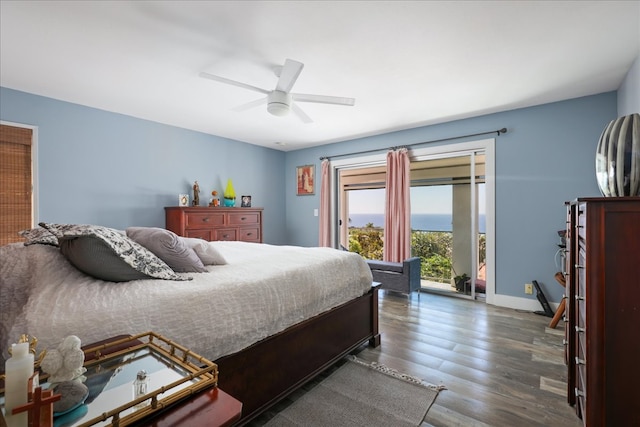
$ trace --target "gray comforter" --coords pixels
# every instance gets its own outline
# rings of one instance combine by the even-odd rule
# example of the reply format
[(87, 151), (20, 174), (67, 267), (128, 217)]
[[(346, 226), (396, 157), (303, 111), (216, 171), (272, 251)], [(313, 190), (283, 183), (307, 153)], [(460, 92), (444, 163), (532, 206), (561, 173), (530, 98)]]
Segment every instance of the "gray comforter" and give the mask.
[(234, 353), (305, 319), (321, 313), (365, 293), (370, 289), (372, 277), (366, 262), (357, 254), (326, 248), (308, 248), (237, 242), (209, 242), (227, 259), (228, 265), (208, 266), (208, 273), (180, 273), (194, 278), (190, 281), (141, 280), (119, 283), (97, 280), (77, 270), (53, 246), (12, 244), (0, 247), (0, 351), (4, 360), (8, 346), (25, 332), (39, 339), (38, 351), (55, 347), (67, 335), (76, 335), (86, 344), (121, 334), (132, 334), (154, 331), (211, 360)]

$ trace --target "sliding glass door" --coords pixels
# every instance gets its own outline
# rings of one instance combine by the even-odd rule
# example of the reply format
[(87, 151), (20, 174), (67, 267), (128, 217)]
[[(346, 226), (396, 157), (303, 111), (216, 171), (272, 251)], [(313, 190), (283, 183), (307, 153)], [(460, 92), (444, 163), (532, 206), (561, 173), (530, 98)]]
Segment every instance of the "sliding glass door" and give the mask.
[[(484, 296), (486, 279), (486, 221), (485, 155), (483, 150), (468, 151), (416, 157), (411, 161), (411, 206), (412, 256), (422, 257), (422, 288), (429, 291), (442, 292), (473, 298)], [(338, 229), (339, 241), (342, 246), (360, 254), (368, 259), (382, 259), (385, 191), (385, 167), (380, 165), (338, 169), (339, 225)]]
[(437, 158), (417, 161), (412, 163), (411, 207), (412, 211), (412, 245), (413, 255), (422, 257), (422, 287), (427, 290), (465, 295), (473, 298), (484, 295), (485, 289), (483, 285), (485, 267), (483, 263), (485, 258), (485, 214), (486, 210), (484, 169), (485, 157), (483, 152), (471, 152), (469, 153), (453, 153)]

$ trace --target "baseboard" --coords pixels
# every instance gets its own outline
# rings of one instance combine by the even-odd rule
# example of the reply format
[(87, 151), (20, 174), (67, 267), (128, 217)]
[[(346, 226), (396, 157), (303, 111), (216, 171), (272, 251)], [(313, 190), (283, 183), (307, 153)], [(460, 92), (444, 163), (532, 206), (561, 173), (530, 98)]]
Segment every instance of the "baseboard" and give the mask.
[[(532, 311), (542, 311), (543, 309), (540, 303), (537, 299), (526, 298), (510, 296), (507, 295), (495, 294), (492, 300), (492, 304), (497, 306), (515, 309), (519, 310)], [(554, 311), (558, 309), (559, 303), (550, 302), (550, 305)]]

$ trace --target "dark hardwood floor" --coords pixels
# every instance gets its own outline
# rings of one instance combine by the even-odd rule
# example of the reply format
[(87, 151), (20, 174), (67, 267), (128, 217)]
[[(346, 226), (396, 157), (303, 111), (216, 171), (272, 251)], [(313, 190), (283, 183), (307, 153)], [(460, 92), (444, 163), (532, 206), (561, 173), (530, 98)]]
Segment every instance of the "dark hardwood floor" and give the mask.
[[(548, 328), (549, 318), (532, 313), (502, 308), (458, 298), (426, 293), (412, 295), (410, 299), (403, 295), (380, 291), (380, 328), (382, 343), (379, 348), (362, 347), (356, 355), (363, 360), (380, 363), (432, 383), (446, 386), (428, 412), (423, 426), (514, 426), (577, 427), (583, 425), (566, 401), (566, 367), (564, 363), (562, 321), (555, 330)], [(313, 386), (313, 382), (250, 424), (261, 425), (307, 389)]]

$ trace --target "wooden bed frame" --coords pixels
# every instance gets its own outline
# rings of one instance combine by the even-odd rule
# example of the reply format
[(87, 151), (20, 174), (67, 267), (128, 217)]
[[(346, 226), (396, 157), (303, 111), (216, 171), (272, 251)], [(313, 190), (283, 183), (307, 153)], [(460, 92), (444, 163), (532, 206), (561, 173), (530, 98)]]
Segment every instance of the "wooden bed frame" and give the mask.
[(279, 333), (261, 341), (237, 353), (215, 360), (219, 370), (219, 387), (243, 403), (241, 419), (239, 425), (245, 424), (349, 353), (368, 341), (370, 346), (377, 347), (380, 343), (380, 336), (378, 330), (378, 283), (374, 283), (368, 293), (331, 310), (295, 325)]
[[(218, 366), (218, 384), (221, 389), (242, 403), (242, 417), (236, 425), (244, 425), (295, 390), (368, 341), (370, 346), (377, 347), (381, 340), (378, 328), (378, 294), (380, 283), (374, 282), (370, 290), (364, 295), (288, 328), (281, 332), (256, 343), (245, 349), (231, 355), (225, 356), (215, 361)], [(129, 337), (126, 335), (121, 335), (82, 347), (85, 349)], [(108, 353), (126, 348), (132, 344), (128, 342), (119, 346), (111, 346)], [(84, 360), (90, 360), (97, 356), (87, 353)]]

